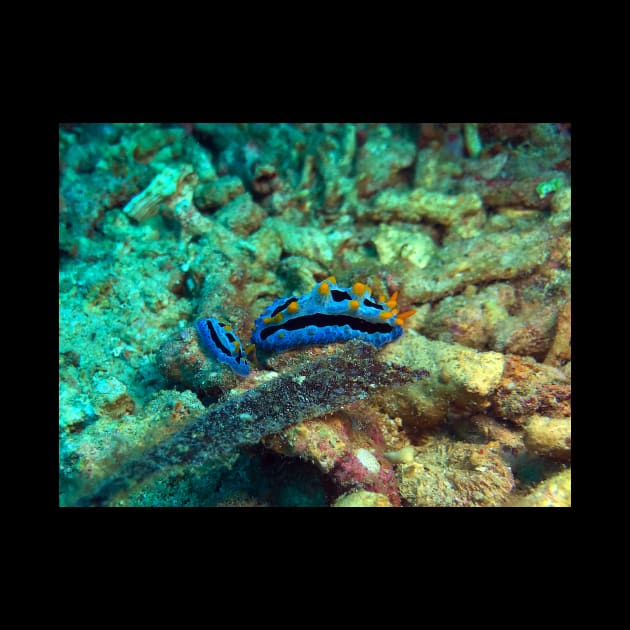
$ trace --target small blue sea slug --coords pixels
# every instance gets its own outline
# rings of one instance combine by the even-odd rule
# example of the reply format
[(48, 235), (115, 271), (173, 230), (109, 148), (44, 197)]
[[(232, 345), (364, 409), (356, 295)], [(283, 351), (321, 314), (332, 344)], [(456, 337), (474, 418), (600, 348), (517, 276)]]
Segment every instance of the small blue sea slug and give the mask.
[(403, 334), (403, 321), (416, 312), (412, 310), (404, 313), (399, 313), (396, 300), (397, 293), (387, 300), (383, 295), (378, 300), (372, 297), (370, 287), (357, 281), (351, 288), (338, 287), (335, 278), (331, 276), (318, 284), (306, 295), (281, 298), (273, 302), (255, 322), (252, 341), (257, 347), (267, 352), (280, 351), (299, 346), (347, 341), (351, 339), (362, 339), (377, 347), (395, 340)]
[(230, 366), (236, 373), (242, 376), (246, 376), (250, 373), (250, 368), (240, 340), (229, 325), (213, 317), (199, 319), (195, 325), (200, 337), (204, 349), (210, 353), (215, 359)]

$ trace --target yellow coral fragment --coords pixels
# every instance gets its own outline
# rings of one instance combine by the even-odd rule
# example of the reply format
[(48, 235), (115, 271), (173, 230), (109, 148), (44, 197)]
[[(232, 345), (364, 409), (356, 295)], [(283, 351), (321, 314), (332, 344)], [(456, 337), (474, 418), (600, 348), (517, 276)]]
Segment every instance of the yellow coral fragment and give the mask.
[(349, 309), (353, 310), (357, 310), (358, 309), (360, 305), (358, 301), (356, 300), (350, 300), (348, 304)]
[(415, 450), (413, 446), (409, 445), (397, 451), (387, 452), (383, 453), (384, 457), (389, 461), (394, 464), (408, 464), (414, 462)]
[(291, 302), (287, 308), (288, 312), (294, 314), (292, 313), (296, 313), (299, 309), (299, 305), (297, 301), (293, 302)]

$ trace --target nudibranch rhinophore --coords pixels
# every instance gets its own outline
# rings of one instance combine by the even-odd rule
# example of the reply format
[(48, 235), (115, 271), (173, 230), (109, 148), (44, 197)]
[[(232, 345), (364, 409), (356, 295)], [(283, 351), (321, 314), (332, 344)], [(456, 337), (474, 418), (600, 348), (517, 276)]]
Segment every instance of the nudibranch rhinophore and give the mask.
[(369, 287), (359, 281), (349, 288), (338, 287), (335, 278), (332, 276), (316, 285), (310, 293), (297, 297), (281, 298), (273, 302), (255, 322), (255, 328), (252, 335), (252, 343), (265, 352), (280, 351), (303, 345), (324, 344), (359, 339), (366, 341), (377, 347), (395, 340), (403, 334), (403, 321), (414, 314), (413, 310), (399, 314), (396, 300), (397, 292), (387, 300), (383, 295), (377, 299), (373, 298)]
[(249, 365), (241, 341), (229, 325), (213, 317), (209, 317), (198, 320), (195, 324), (200, 337), (203, 343), (203, 348), (210, 352), (215, 359), (230, 366), (236, 373), (242, 376), (247, 376), (250, 371)]

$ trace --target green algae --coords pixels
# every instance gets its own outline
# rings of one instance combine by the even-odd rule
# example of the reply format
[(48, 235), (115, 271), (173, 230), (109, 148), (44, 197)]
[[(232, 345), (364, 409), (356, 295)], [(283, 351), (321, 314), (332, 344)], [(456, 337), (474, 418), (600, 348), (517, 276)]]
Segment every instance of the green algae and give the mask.
[(564, 182), (562, 178), (554, 178), (548, 181), (542, 182), (535, 188), (538, 194), (542, 199), (549, 194), (558, 190), (563, 186)]

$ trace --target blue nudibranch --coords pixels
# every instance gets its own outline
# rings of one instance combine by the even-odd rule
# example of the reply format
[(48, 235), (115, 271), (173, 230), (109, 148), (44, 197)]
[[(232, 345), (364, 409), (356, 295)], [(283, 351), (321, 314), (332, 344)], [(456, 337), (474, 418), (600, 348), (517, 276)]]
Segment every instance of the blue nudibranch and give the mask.
[(247, 376), (250, 371), (249, 365), (242, 344), (237, 336), (229, 325), (213, 317), (200, 319), (196, 323), (196, 327), (205, 348), (220, 362), (227, 364), (238, 374), (242, 376)]
[(298, 297), (280, 298), (272, 303), (255, 322), (252, 341), (256, 346), (267, 352), (286, 350), (297, 346), (343, 342), (357, 338), (368, 342), (378, 347), (402, 336), (404, 320), (416, 312), (412, 310), (399, 314), (396, 301), (397, 291), (389, 300), (382, 296), (377, 300), (371, 296), (371, 288), (357, 281), (350, 289), (337, 286), (335, 277), (331, 277), (315, 285), (311, 293)]

